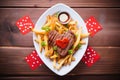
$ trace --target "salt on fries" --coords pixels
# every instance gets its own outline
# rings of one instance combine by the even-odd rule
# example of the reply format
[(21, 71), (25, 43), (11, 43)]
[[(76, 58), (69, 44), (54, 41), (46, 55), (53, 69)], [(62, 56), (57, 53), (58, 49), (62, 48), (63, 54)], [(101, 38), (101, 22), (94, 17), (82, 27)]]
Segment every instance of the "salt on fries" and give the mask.
[[(31, 30), (36, 34), (37, 38), (37, 39), (34, 40), (39, 44), (39, 47), (41, 53), (44, 48), (45, 50), (45, 56), (53, 61), (53, 67), (58, 70), (60, 70), (62, 66), (68, 65), (72, 64), (70, 63), (75, 60), (75, 57), (73, 56), (75, 52), (76, 48), (78, 51), (78, 45), (80, 45), (80, 46), (86, 43), (85, 42), (84, 40), (83, 42), (83, 38), (85, 38), (89, 36), (89, 33), (87, 33), (83, 34), (82, 31), (82, 27), (78, 28), (77, 25), (77, 21), (75, 21), (71, 19), (71, 21), (66, 25), (64, 25), (59, 22), (57, 17), (55, 16), (57, 15), (48, 15), (47, 18), (46, 22), (43, 26), (42, 29), (38, 30), (34, 29)], [(76, 40), (73, 45), (72, 52), (73, 50), (72, 54), (68, 54), (67, 56), (63, 57), (60, 56), (53, 48), (53, 47), (48, 44), (48, 34), (50, 30), (55, 30), (59, 32), (61, 34), (68, 30), (71, 30), (76, 36)]]

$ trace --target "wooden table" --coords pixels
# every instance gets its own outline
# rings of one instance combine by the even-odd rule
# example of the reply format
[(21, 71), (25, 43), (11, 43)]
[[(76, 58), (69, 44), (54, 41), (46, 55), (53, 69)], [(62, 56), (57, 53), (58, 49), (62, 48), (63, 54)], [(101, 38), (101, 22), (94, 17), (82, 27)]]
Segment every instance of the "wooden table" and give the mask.
[[(62, 80), (66, 79), (73, 80), (113, 80), (120, 80), (120, 76), (119, 78), (120, 72), (120, 1), (118, 0), (72, 0), (42, 0), (1, 0), (0, 3), (0, 75), (1, 80), (5, 80), (3, 79), (10, 80), (48, 80), (49, 79), (54, 80)], [(94, 37), (90, 37), (89, 44), (91, 46), (101, 55), (101, 59), (97, 62), (91, 67), (90, 68), (86, 67), (86, 65), (81, 62), (68, 74), (65, 76), (61, 77), (55, 74), (44, 65), (40, 67), (33, 71), (31, 70), (27, 64), (24, 59), (34, 48), (32, 38), (32, 32), (29, 33), (25, 35), (22, 35), (19, 31), (15, 24), (16, 20), (25, 15), (29, 15), (35, 24), (36, 22), (43, 12), (53, 5), (60, 2), (64, 3), (71, 7), (80, 14), (83, 19), (85, 20), (91, 16), (95, 16), (95, 17), (103, 27), (103, 30), (97, 33)]]

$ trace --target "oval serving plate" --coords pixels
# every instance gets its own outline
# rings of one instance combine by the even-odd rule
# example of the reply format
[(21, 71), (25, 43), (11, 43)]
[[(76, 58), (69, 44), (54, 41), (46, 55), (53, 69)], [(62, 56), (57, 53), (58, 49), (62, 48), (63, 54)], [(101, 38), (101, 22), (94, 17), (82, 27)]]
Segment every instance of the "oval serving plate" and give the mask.
[[(73, 61), (70, 65), (64, 66), (59, 70), (54, 69), (53, 64), (53, 63), (49, 58), (45, 57), (44, 52), (43, 50), (42, 53), (40, 53), (39, 46), (34, 40), (36, 39), (36, 36), (34, 32), (33, 34), (33, 42), (36, 50), (39, 56), (47, 67), (51, 70), (58, 75), (62, 76), (67, 74), (68, 73), (74, 68), (75, 68), (75, 67), (79, 62), (82, 58), (86, 50), (88, 43), (88, 38), (86, 38), (83, 40), (87, 43), (85, 45), (81, 45), (83, 46), (74, 54), (75, 60), (76, 61)], [(55, 5), (50, 8), (44, 12), (38, 20), (35, 26), (35, 29), (39, 29), (38, 30), (44, 25), (46, 20), (46, 16), (51, 15), (59, 11), (65, 11), (69, 13), (72, 19), (77, 21), (78, 23), (78, 27), (79, 27), (81, 26), (83, 31), (81, 32), (86, 33), (88, 33), (86, 26), (83, 20), (79, 14), (71, 8), (68, 6), (64, 4), (60, 3), (59, 3)]]

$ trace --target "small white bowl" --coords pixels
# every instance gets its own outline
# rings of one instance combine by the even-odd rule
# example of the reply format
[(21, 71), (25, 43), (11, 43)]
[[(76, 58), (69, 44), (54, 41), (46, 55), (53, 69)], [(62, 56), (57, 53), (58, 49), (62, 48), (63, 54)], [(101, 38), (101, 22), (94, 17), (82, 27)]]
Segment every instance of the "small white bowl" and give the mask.
[(69, 23), (69, 22), (71, 19), (71, 17), (69, 13), (64, 11), (65, 12), (59, 12), (58, 17), (58, 19), (61, 24), (65, 24)]

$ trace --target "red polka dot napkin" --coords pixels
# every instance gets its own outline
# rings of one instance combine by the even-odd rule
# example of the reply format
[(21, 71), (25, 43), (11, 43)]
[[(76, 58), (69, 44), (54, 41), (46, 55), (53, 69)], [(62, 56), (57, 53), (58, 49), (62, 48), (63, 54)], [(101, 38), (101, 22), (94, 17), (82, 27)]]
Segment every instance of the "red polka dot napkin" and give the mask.
[(43, 64), (42, 60), (40, 58), (35, 50), (33, 51), (31, 51), (33, 52), (26, 57), (25, 58), (26, 62), (28, 63), (32, 70), (36, 69), (38, 67), (42, 64)]
[(31, 31), (30, 27), (31, 28), (34, 28), (34, 25), (32, 21), (29, 16), (25, 16), (21, 18), (16, 22), (16, 24), (22, 34), (25, 34)]
[(99, 31), (103, 29), (102, 28), (101, 26), (95, 18), (96, 17), (91, 16), (90, 18), (85, 21), (86, 22), (86, 26), (88, 30), (88, 31), (92, 37), (93, 36)]
[(92, 47), (88, 47), (82, 59), (83, 62), (89, 67), (93, 65), (98, 59), (99, 61), (100, 55), (95, 51), (94, 51)]

